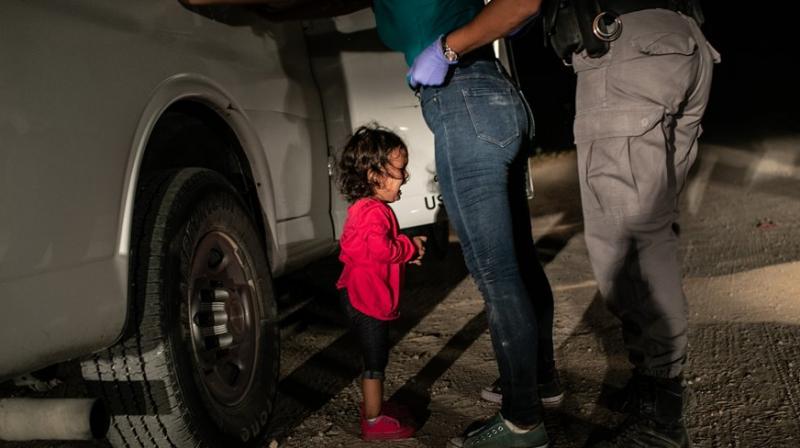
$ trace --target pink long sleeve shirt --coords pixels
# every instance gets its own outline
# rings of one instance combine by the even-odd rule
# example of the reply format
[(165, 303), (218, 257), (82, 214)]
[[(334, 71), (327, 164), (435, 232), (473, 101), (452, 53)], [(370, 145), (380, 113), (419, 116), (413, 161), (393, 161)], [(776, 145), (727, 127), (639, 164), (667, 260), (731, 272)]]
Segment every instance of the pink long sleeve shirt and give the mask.
[(392, 320), (398, 317), (398, 306), (405, 269), (405, 264), (417, 255), (416, 247), (407, 236), (400, 234), (396, 217), (390, 207), (382, 201), (372, 198), (361, 198), (350, 206), (340, 241), (341, 252), (339, 258), (344, 264), (344, 269), (336, 285), (338, 289), (346, 288), (353, 307), (363, 313), (379, 320)]

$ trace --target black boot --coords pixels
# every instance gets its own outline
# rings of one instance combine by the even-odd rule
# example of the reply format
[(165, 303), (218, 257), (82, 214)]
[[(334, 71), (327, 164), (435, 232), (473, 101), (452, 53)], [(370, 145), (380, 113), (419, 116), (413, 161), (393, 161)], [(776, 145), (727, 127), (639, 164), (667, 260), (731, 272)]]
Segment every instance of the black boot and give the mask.
[[(615, 412), (629, 414), (634, 412), (638, 407), (639, 382), (642, 380), (643, 375), (634, 369), (631, 377), (623, 387), (610, 393), (601, 399), (603, 404), (610, 410)], [(689, 413), (696, 402), (696, 397), (691, 387), (684, 381), (682, 382), (683, 390), (682, 402), (683, 408), (683, 415)]]
[(663, 379), (640, 375), (635, 375), (632, 379), (636, 399), (628, 403), (630, 415), (617, 430), (614, 438), (593, 445), (597, 448), (690, 448), (690, 441), (683, 420), (683, 384), (682, 377)]

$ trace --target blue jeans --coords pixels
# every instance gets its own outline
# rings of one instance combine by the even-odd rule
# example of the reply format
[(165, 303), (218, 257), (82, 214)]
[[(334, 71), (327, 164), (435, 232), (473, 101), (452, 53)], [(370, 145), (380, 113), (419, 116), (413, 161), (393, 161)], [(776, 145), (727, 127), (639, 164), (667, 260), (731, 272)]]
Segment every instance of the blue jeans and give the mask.
[(524, 99), (495, 60), (479, 60), (466, 66), (457, 66), (444, 86), (424, 88), (421, 93), (422, 108), (426, 122), (434, 134), (437, 175), (448, 216), (460, 240), (466, 264), (484, 298), (492, 341), (498, 365), (503, 396), (502, 415), (513, 423), (525, 426), (542, 421), (537, 389), (537, 375), (552, 374), (553, 364), (552, 322), (553, 318), (553, 299), (549, 284), (536, 255), (531, 233), (530, 216), (524, 189), (524, 177), (527, 155), (522, 149), (529, 147), (533, 124)]

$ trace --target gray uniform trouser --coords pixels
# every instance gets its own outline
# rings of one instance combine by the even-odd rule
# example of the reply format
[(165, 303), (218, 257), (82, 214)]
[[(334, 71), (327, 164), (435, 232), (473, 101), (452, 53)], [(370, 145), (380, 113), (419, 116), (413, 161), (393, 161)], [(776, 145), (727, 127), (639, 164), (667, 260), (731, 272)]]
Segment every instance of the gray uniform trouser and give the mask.
[(573, 62), (577, 80), (575, 135), (587, 247), (600, 292), (612, 312), (622, 321), (624, 341), (632, 363), (642, 374), (669, 378), (681, 374), (687, 352), (687, 303), (682, 289), (681, 270), (677, 255), (678, 243), (675, 229), (678, 196), (697, 153), (697, 140), (701, 132), (700, 122), (708, 100), (713, 64), (720, 57), (707, 42), (694, 20), (669, 10), (651, 9), (622, 15), (622, 35), (610, 45), (610, 52), (599, 58), (589, 58), (585, 53), (574, 55)]

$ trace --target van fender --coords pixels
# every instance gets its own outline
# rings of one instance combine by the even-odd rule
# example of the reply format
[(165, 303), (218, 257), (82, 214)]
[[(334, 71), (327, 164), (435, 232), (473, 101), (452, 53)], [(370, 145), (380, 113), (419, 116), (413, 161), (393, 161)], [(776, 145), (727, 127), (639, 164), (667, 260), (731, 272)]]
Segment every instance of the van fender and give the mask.
[(237, 138), (248, 160), (256, 185), (258, 198), (267, 232), (267, 253), (272, 272), (280, 271), (286, 262), (286, 256), (280, 251), (275, 237), (277, 229), (274, 193), (274, 189), (263, 145), (244, 110), (231, 95), (209, 78), (195, 74), (178, 74), (164, 80), (155, 89), (143, 111), (135, 132), (125, 172), (122, 207), (120, 211), (117, 251), (118, 256), (127, 258), (130, 254), (131, 232), (134, 204), (134, 197), (144, 154), (152, 132), (162, 115), (172, 104), (185, 100), (190, 100), (203, 104), (216, 111), (223, 120), (230, 126)]

